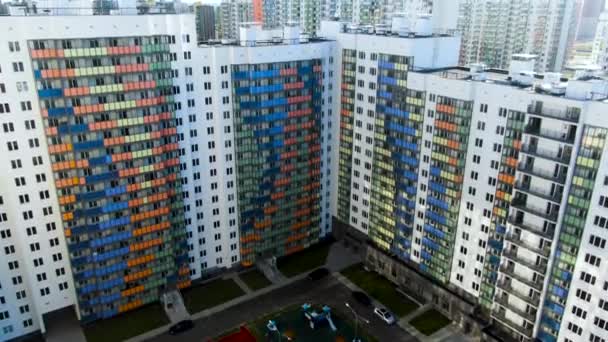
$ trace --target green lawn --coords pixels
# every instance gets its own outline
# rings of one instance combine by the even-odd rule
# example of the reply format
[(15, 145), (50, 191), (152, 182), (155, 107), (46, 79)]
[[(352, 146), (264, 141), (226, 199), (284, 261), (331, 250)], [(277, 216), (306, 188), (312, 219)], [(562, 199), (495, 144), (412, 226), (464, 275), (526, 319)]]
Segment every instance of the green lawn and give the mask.
[(341, 271), (342, 274), (358, 286), (369, 295), (383, 304), (398, 317), (402, 317), (418, 308), (418, 305), (397, 292), (393, 283), (374, 272), (368, 272), (364, 270), (361, 264), (358, 264)]
[(95, 322), (93, 324), (84, 327), (84, 333), (88, 342), (122, 341), (170, 323), (159, 303), (146, 306), (139, 309), (122, 314), (112, 318)]
[(435, 309), (431, 309), (417, 316), (410, 320), (409, 324), (411, 325), (423, 334), (427, 336), (431, 335), (442, 328), (450, 324), (450, 320)]
[(299, 252), (279, 258), (277, 262), (277, 266), (283, 275), (289, 278), (324, 265), (331, 246), (331, 243), (319, 243)]
[(227, 302), (244, 294), (243, 290), (231, 279), (218, 279), (205, 284), (187, 289), (182, 292), (185, 304), (190, 313), (193, 314), (198, 312), (221, 304)]
[(241, 273), (238, 275), (241, 280), (246, 283), (249, 288), (254, 291), (264, 288), (272, 284), (264, 275), (263, 273), (256, 269), (255, 269)]

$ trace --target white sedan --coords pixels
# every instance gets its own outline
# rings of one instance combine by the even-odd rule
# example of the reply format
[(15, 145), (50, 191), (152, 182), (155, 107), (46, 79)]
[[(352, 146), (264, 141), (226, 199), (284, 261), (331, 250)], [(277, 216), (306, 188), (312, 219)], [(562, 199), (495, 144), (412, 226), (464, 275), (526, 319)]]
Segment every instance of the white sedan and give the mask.
[(388, 310), (384, 308), (380, 308), (376, 307), (375, 309), (374, 307), (374, 312), (378, 317), (384, 321), (389, 325), (395, 323), (395, 319), (392, 313), (388, 311)]

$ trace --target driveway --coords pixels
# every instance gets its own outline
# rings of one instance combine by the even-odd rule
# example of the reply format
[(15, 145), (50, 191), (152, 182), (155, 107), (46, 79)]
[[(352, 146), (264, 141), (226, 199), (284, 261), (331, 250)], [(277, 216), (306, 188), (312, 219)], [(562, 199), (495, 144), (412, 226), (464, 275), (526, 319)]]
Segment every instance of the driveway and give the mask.
[(352, 313), (345, 306), (344, 302), (349, 302), (361, 316), (370, 320), (370, 325), (361, 326), (380, 341), (402, 342), (418, 340), (396, 325), (388, 326), (372, 314), (372, 309), (363, 307), (352, 301), (349, 289), (331, 275), (325, 279), (314, 283), (305, 279), (290, 284), (232, 307), (208, 317), (196, 321), (193, 329), (177, 336), (171, 336), (165, 333), (149, 340), (155, 342), (172, 342), (207, 341), (242, 324), (290, 306), (307, 302), (315, 304), (326, 304), (343, 317), (352, 317)]

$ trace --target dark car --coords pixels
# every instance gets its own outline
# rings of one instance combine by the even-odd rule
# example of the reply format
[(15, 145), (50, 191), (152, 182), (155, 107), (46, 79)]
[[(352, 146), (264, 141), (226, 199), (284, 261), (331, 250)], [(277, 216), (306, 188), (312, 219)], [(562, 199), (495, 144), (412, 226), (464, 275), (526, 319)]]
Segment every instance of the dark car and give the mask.
[(329, 275), (329, 270), (326, 268), (319, 268), (315, 270), (308, 274), (307, 278), (314, 281), (319, 280)]
[(191, 329), (193, 328), (194, 324), (192, 320), (183, 320), (170, 327), (169, 332), (170, 335), (175, 335)]
[(352, 296), (356, 301), (365, 306), (369, 306), (371, 305), (371, 301), (370, 297), (365, 294), (364, 292), (358, 291), (353, 291), (352, 294)]

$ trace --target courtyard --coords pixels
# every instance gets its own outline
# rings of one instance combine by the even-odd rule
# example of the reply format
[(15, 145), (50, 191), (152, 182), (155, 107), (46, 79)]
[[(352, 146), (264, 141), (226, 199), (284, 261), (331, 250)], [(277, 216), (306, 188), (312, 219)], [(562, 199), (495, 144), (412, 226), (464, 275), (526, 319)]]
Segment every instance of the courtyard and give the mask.
[[(354, 321), (346, 319), (334, 310), (330, 311), (329, 316), (332, 323), (335, 327), (335, 332), (326, 319), (322, 318), (317, 321), (314, 328), (312, 329), (309, 321), (305, 316), (302, 306), (292, 306), (284, 310), (265, 316), (246, 325), (247, 329), (251, 332), (258, 342), (267, 341), (278, 341), (280, 335), (284, 341), (294, 340), (306, 342), (313, 342), (322, 341), (333, 342), (352, 341), (355, 336), (355, 332)], [(358, 327), (357, 337), (361, 338), (362, 342), (374, 342), (378, 341), (363, 331), (361, 326)], [(267, 327), (268, 320), (273, 320), (278, 328), (276, 332), (271, 332)], [(322, 305), (315, 305), (311, 308), (318, 313), (323, 313)]]

